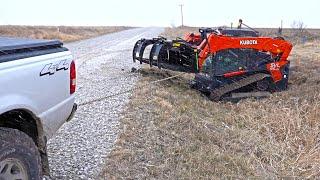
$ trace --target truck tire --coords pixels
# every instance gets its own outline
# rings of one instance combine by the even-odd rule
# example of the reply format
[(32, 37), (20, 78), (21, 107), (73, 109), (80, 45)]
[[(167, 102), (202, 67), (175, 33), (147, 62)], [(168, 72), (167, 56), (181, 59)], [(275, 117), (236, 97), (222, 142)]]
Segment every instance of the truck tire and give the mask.
[(0, 180), (10, 180), (14, 179), (29, 180), (40, 180), (42, 175), (42, 170), (40, 154), (37, 147), (33, 141), (29, 136), (22, 132), (18, 130), (8, 128), (4, 128), (0, 127)]

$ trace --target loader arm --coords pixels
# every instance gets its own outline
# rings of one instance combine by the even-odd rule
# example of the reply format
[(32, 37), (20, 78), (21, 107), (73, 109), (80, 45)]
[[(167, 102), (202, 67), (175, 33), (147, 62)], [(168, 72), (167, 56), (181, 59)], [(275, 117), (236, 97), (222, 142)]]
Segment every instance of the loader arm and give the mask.
[(237, 38), (211, 34), (208, 37), (208, 41), (204, 47), (198, 47), (199, 51), (200, 51), (199, 55), (198, 66), (200, 70), (203, 64), (208, 56), (222, 50), (227, 49), (253, 49), (264, 52), (269, 52), (274, 58), (274, 62), (271, 62), (266, 65), (267, 70), (269, 71), (272, 77), (275, 82), (280, 81), (282, 78), (281, 68), (287, 64), (288, 64), (288, 57), (292, 49), (292, 44), (282, 39), (278, 38), (278, 39), (274, 38), (264, 37), (240, 37), (242, 38), (236, 37)]

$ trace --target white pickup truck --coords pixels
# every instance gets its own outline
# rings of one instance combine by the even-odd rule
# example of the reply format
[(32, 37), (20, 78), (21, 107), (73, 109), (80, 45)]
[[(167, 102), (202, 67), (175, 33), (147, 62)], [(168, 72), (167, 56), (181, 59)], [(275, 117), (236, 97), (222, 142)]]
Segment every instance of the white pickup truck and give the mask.
[(33, 179), (37, 180), (49, 175), (49, 168), (46, 147), (46, 142), (59, 128), (63, 123), (70, 120), (77, 108), (75, 101), (76, 75), (75, 64), (71, 53), (63, 45), (60, 41), (37, 40), (0, 37), (0, 180), (25, 179)]

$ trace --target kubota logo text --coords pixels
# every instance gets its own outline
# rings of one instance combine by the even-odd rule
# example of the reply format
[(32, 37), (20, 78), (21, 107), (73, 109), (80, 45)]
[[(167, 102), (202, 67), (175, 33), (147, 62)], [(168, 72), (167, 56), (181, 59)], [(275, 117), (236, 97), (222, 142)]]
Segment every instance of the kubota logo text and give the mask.
[(257, 45), (258, 44), (257, 40), (240, 40), (240, 45)]

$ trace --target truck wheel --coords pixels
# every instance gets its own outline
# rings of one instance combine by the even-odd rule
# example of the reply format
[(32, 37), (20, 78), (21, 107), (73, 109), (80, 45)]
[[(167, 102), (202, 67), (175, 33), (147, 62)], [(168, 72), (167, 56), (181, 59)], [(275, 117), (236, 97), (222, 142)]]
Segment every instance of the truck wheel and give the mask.
[(42, 170), (40, 154), (34, 142), (29, 136), (22, 132), (18, 130), (7, 128), (0, 128), (0, 180), (40, 180), (41, 178)]

